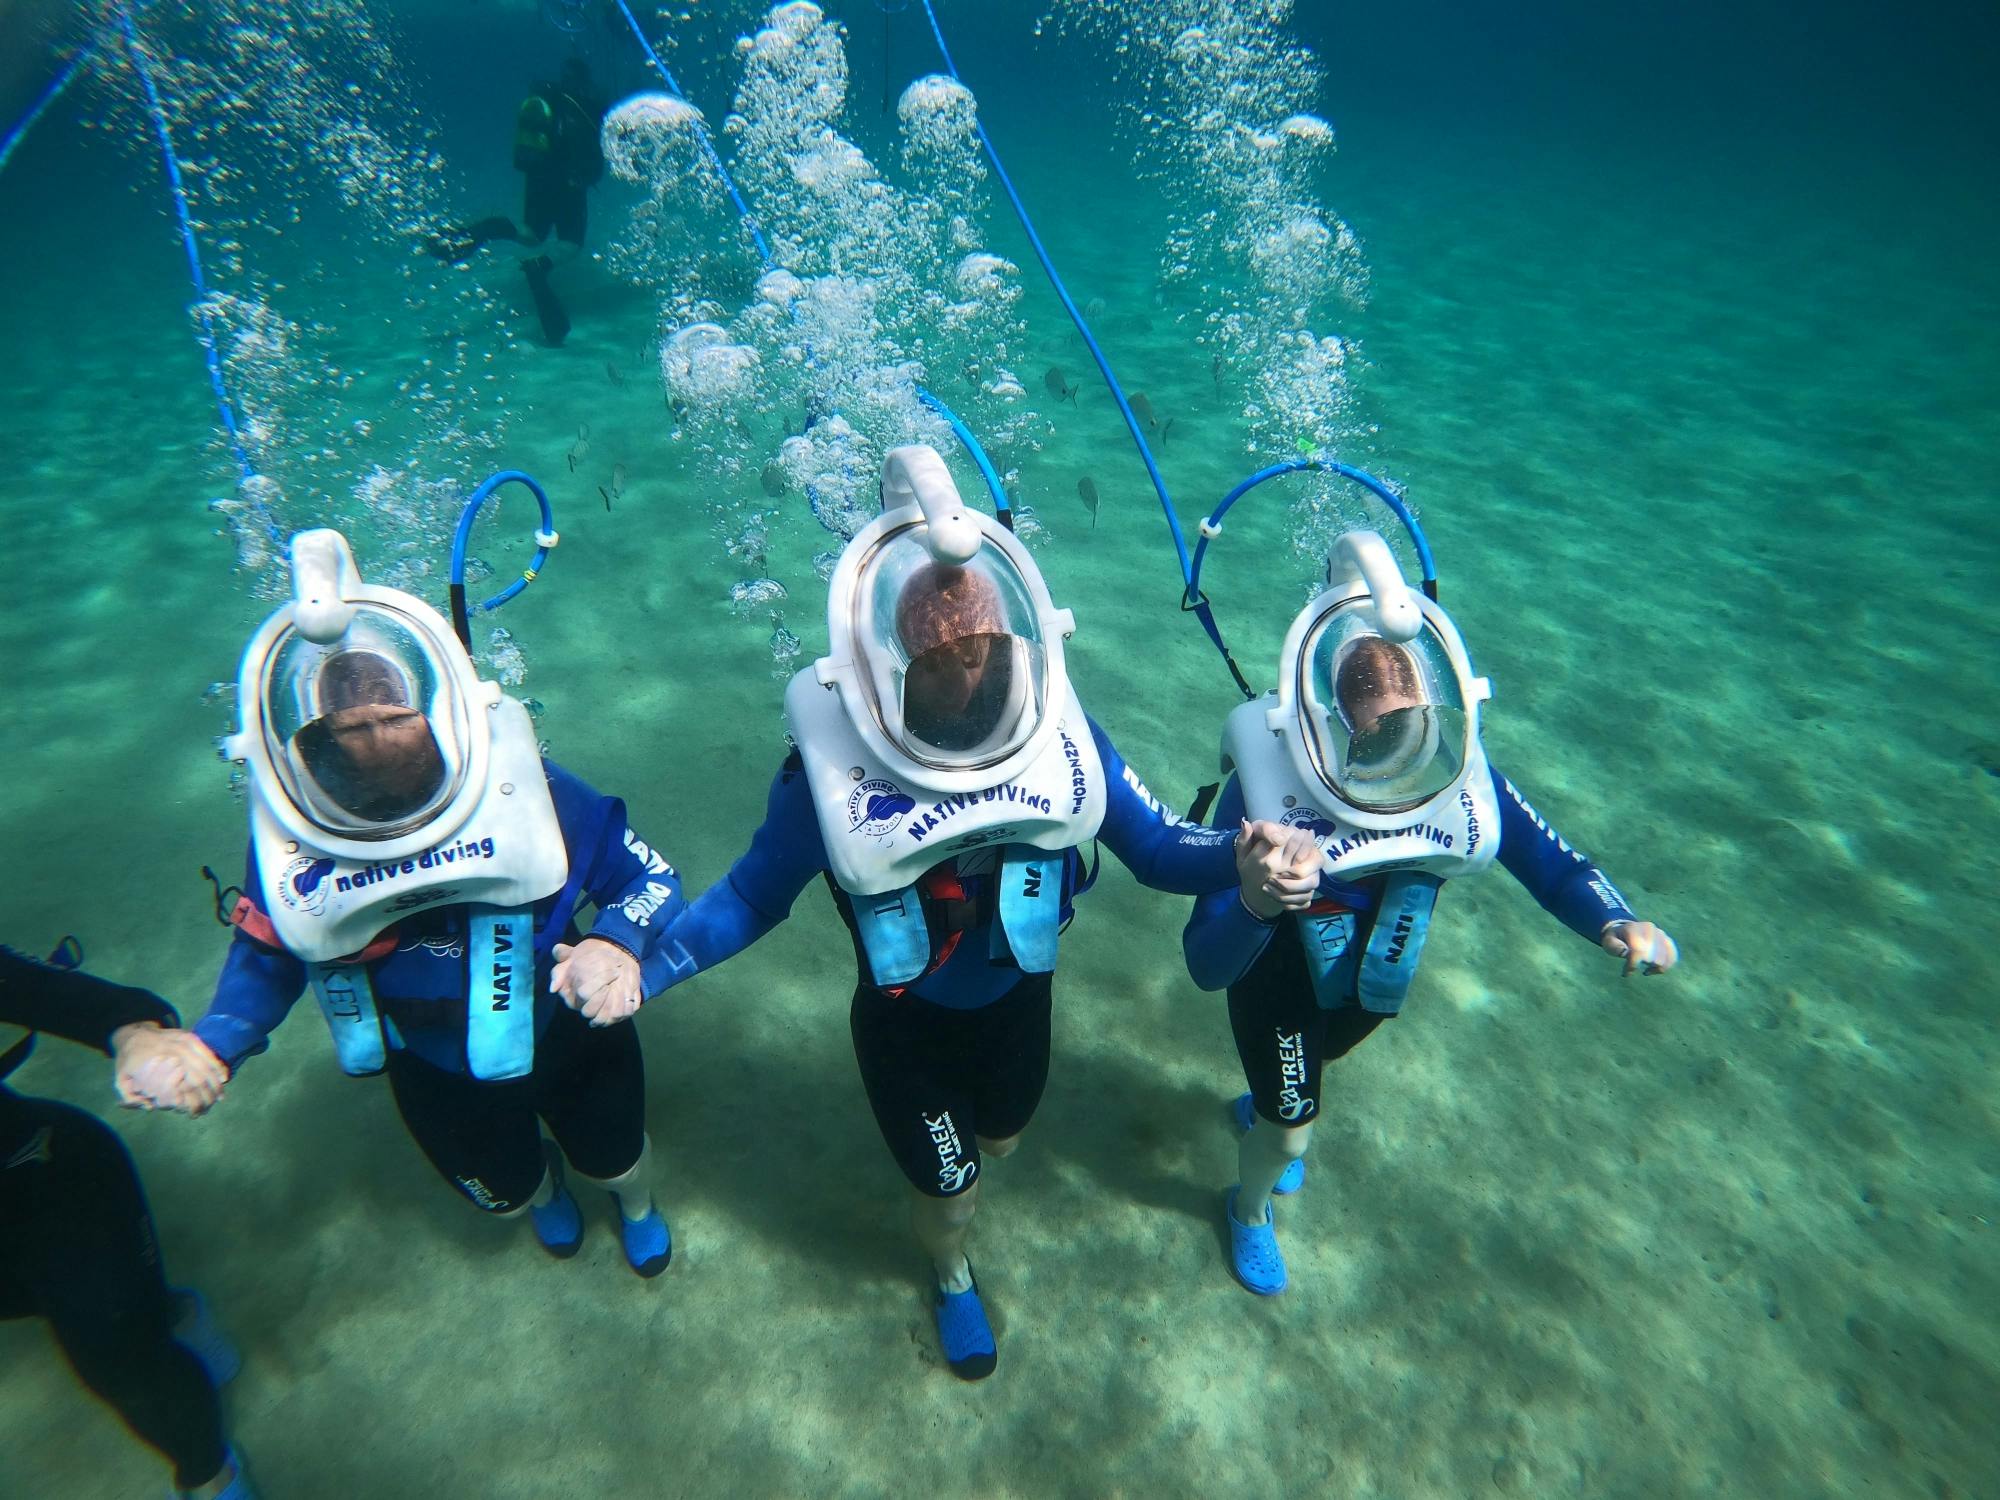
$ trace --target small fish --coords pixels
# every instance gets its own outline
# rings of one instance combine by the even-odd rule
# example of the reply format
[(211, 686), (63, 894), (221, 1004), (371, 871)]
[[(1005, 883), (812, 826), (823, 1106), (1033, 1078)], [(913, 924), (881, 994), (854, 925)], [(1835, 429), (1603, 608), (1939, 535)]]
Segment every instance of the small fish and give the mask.
[(1072, 405), (1076, 404), (1077, 388), (1069, 384), (1059, 367), (1051, 366), (1045, 374), (1044, 383), (1046, 389), (1059, 400), (1068, 400)]
[(1088, 321), (1093, 321), (1101, 317), (1106, 309), (1106, 303), (1102, 297), (1093, 296), (1085, 304), (1083, 310), (1084, 318)]
[(1092, 529), (1094, 530), (1097, 523), (1099, 501), (1098, 492), (1093, 479), (1087, 476), (1079, 479), (1077, 487), (1080, 498), (1092, 517)]
[(579, 424), (577, 438), (568, 451), (567, 460), (570, 472), (575, 473), (589, 452), (588, 423)]
[(1134, 392), (1128, 399), (1128, 404), (1133, 414), (1147, 431), (1157, 431), (1159, 423), (1150, 402), (1143, 393)]
[(1175, 423), (1175, 418), (1169, 417), (1159, 431), (1159, 437), (1163, 446), (1166, 442)]
[(623, 388), (626, 383), (625, 379), (614, 362), (607, 361), (604, 366), (605, 372), (610, 383), (615, 387)]
[(599, 492), (604, 501), (606, 510), (611, 511), (613, 499), (622, 499), (626, 476), (626, 467), (622, 463), (614, 465), (613, 473), (608, 486), (598, 486)]
[(1213, 354), (1211, 364), (1211, 373), (1216, 393), (1219, 397), (1222, 393), (1222, 378), (1223, 360), (1219, 351)]
[(763, 467), (760, 478), (761, 487), (766, 495), (774, 498), (784, 495), (789, 487), (788, 477), (782, 465), (777, 460), (772, 460)]

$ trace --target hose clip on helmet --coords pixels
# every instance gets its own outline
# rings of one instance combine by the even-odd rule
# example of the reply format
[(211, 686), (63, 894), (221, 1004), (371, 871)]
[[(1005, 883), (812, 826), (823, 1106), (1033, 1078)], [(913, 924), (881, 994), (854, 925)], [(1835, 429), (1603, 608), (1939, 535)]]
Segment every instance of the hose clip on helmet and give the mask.
[(1033, 558), (1012, 532), (965, 503), (941, 455), (926, 445), (891, 449), (882, 466), (881, 511), (845, 547), (829, 584), (829, 653), (813, 664), (814, 681), (839, 695), (845, 713), (871, 754), (915, 784), (944, 793), (977, 791), (1013, 778), (1050, 743), (1069, 698), (1062, 643), (1075, 631), (1073, 613), (1055, 607)]
[(356, 861), (390, 861), (420, 852), (461, 826), (484, 796), (491, 752), (489, 713), (502, 697), (499, 684), (481, 681), (464, 647), (438, 612), (406, 592), (364, 584), (345, 538), (331, 529), (302, 532), (292, 542), (293, 599), (266, 619), (245, 650), (239, 676), (240, 728), (223, 745), (223, 755), (246, 766), (256, 799), (299, 845)]
[(1327, 588), (1294, 619), (1283, 648), (1276, 704), (1266, 712), (1265, 726), (1285, 740), (1296, 770), (1308, 786), (1320, 784), (1340, 800), (1342, 820), (1360, 828), (1384, 830), (1405, 826), (1461, 784), (1477, 759), (1478, 705), (1492, 695), (1489, 680), (1475, 676), (1456, 626), (1438, 605), (1407, 584), (1386, 541), (1372, 530), (1341, 535), (1328, 562)]

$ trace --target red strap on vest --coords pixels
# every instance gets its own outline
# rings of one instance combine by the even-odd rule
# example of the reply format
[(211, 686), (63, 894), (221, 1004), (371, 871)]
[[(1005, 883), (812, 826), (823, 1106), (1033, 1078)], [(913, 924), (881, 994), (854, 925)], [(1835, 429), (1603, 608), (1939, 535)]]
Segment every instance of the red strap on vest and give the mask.
[[(970, 899), (963, 882), (954, 867), (938, 866), (922, 875), (918, 883), (924, 897), (931, 900), (965, 902)], [(914, 983), (919, 983), (944, 965), (951, 957), (964, 934), (964, 929), (950, 931), (922, 973)], [(909, 984), (883, 988), (883, 993), (899, 998), (909, 989)]]
[[(287, 951), (269, 916), (246, 895), (240, 895), (228, 918), (231, 924), (265, 946), (281, 951)], [(335, 962), (347, 964), (366, 964), (387, 956), (397, 948), (398, 938), (396, 927), (392, 924), (356, 953), (345, 956)]]

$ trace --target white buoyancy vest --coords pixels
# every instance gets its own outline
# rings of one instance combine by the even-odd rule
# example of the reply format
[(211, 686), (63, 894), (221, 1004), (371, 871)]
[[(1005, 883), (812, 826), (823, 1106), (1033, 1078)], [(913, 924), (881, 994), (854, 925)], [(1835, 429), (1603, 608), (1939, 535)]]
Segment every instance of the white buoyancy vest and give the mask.
[(262, 884), (263, 905), (281, 945), (307, 963), (309, 979), (335, 1040), (343, 1070), (358, 1075), (379, 1071), (384, 1061), (384, 1036), (365, 965), (342, 963), (411, 911), (448, 904), (474, 906), (469, 918), (467, 1063), (476, 1078), (501, 1079), (523, 1076), (532, 1069), (534, 992), (533, 903), (558, 892), (568, 876), (568, 857), (530, 715), (518, 701), (503, 697), (489, 709), (492, 747), (487, 790), (466, 819), (431, 846), (395, 861), (358, 861), (303, 845), (279, 823), (252, 786), (251, 834)]
[(1247, 817), (1311, 829), (1325, 841), (1324, 872), (1342, 882), (1388, 873), (1366, 950), (1356, 948), (1357, 918), (1351, 910), (1302, 913), (1297, 923), (1319, 1003), (1337, 1009), (1356, 993), (1365, 1009), (1392, 1014), (1400, 1008), (1420, 958), (1437, 889), (1443, 880), (1480, 872), (1492, 862), (1499, 849), (1500, 817), (1493, 777), (1477, 740), (1458, 780), (1397, 827), (1378, 831), (1342, 819), (1342, 801), (1324, 786), (1303, 780), (1281, 734), (1272, 732), (1267, 718), (1275, 695), (1239, 705), (1227, 719), (1223, 741), (1223, 770), (1237, 775)]
[(877, 985), (905, 984), (922, 974), (931, 957), (914, 885), (924, 873), (968, 851), (1004, 845), (999, 876), (999, 916), (1015, 960), (1027, 972), (1053, 969), (1061, 895), (1061, 853), (1095, 838), (1105, 812), (1104, 774), (1087, 721), (1073, 691), (1047, 747), (1012, 778), (983, 789), (945, 794), (890, 774), (854, 730), (837, 695), (807, 670), (795, 675), (785, 695), (788, 726), (801, 757), (834, 881), (849, 896)]

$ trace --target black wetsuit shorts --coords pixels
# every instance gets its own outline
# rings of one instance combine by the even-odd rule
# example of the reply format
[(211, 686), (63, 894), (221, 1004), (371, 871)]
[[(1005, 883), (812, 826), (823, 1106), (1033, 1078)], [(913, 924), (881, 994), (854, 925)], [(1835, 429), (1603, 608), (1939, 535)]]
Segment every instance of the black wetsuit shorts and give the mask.
[(409, 1131), (439, 1173), (475, 1205), (488, 1212), (507, 1213), (524, 1206), (541, 1183), (546, 1165), (538, 1121), (544, 1123), (574, 1170), (592, 1178), (611, 1179), (635, 1166), (644, 1146), (644, 1070), (638, 1035), (630, 1022), (597, 1029), (564, 1005), (537, 1041), (533, 1071), (525, 1078), (490, 1083), (439, 1068), (408, 1052), (391, 1052), (386, 1066), (397, 1105)]
[(855, 988), (850, 1017), (857, 1062), (881, 1134), (907, 1178), (919, 1192), (936, 1197), (952, 1197), (974, 1185), (981, 1166), (976, 1136), (999, 1141), (1019, 1134), (1031, 1120), (1046, 1086), (1051, 1046), (1051, 975), (1026, 975), (1000, 999), (972, 1011), (946, 1008), (909, 994), (892, 995), (864, 981)]
[(527, 174), (525, 181), (524, 223), (529, 235), (537, 244), (547, 238), (552, 228), (559, 240), (580, 246), (584, 243), (587, 221), (587, 188), (572, 184), (562, 172), (535, 172)]
[[(1354, 1048), (1390, 1016), (1362, 1009), (1353, 996), (1339, 1009), (1322, 1009), (1315, 996), (1300, 937), (1292, 920), (1283, 921), (1251, 968), (1227, 990), (1229, 1020), (1256, 1112), (1265, 1119), (1286, 1126), (1308, 1125), (1319, 1117), (1323, 1066)], [(1366, 941), (1365, 923), (1358, 941)]]

